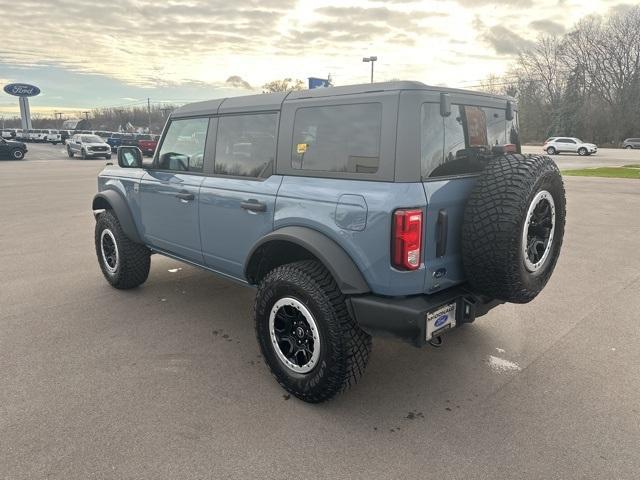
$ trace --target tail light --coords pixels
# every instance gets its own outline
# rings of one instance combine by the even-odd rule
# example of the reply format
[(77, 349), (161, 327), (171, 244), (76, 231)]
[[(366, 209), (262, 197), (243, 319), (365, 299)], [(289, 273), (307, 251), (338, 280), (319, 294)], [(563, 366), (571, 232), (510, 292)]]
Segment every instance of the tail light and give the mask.
[(393, 220), (392, 243), (392, 262), (395, 267), (404, 270), (415, 270), (419, 268), (421, 260), (422, 228), (423, 216), (422, 210), (414, 209), (408, 210), (398, 210), (394, 212)]

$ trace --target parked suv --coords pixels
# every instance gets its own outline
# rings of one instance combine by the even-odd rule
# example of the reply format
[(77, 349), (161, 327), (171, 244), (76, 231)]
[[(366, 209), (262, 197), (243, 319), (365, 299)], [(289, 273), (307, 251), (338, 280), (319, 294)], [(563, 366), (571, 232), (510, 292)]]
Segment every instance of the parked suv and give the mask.
[(67, 153), (70, 158), (74, 157), (75, 154), (79, 154), (83, 160), (84, 159), (98, 157), (103, 157), (107, 159), (111, 159), (111, 148), (103, 139), (93, 134), (76, 134), (67, 140)]
[(565, 224), (565, 194), (560, 172), (550, 157), (520, 155), (516, 106), (512, 98), (429, 86), (416, 82), (393, 82), (211, 100), (184, 106), (171, 113), (152, 162), (146, 163), (137, 147), (119, 147), (118, 166), (108, 166), (98, 175), (98, 191), (91, 205), (96, 216), (95, 245), (98, 262), (107, 282), (119, 289), (135, 288), (147, 280), (152, 252), (167, 255), (258, 289), (253, 312), (257, 337), (264, 358), (277, 380), (287, 391), (308, 402), (321, 402), (358, 381), (365, 368), (372, 345), (371, 335), (389, 335), (418, 346), (440, 343), (444, 332), (471, 322), (503, 302), (526, 303), (535, 298), (549, 280), (559, 256)]
[(597, 153), (597, 145), (590, 143), (586, 143), (578, 138), (572, 137), (551, 137), (544, 142), (543, 150), (550, 155), (560, 154), (561, 152), (577, 153), (582, 156), (589, 155)]
[(27, 146), (22, 142), (7, 140), (0, 138), (0, 158), (8, 158), (16, 160), (22, 160), (27, 152)]
[(640, 138), (629, 138), (624, 140), (623, 144), (623, 148), (628, 149), (636, 149), (640, 148)]

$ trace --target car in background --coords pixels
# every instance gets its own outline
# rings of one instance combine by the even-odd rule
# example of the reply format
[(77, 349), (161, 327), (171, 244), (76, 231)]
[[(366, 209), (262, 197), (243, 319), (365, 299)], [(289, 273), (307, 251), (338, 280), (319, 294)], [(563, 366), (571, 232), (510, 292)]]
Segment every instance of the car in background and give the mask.
[(60, 132), (57, 130), (48, 129), (50, 130), (44, 130), (45, 134), (44, 135), (44, 141), (51, 143), (54, 145), (56, 145), (62, 141)]
[(138, 148), (142, 151), (143, 155), (153, 156), (157, 147), (159, 138), (158, 136), (149, 134), (138, 134), (137, 137), (137, 144)]
[(16, 136), (15, 130), (7, 129), (1, 131), (1, 136), (2, 138), (10, 140), (15, 138), (15, 134)]
[(103, 139), (96, 135), (92, 134), (76, 134), (67, 140), (67, 152), (69, 157), (72, 158), (78, 153), (82, 159), (101, 157), (107, 159), (111, 159), (111, 148)]
[(589, 155), (597, 153), (597, 145), (584, 142), (578, 138), (574, 137), (550, 137), (544, 142), (543, 149), (548, 155), (553, 155), (563, 153), (577, 153), (582, 156)]
[(60, 130), (60, 139), (61, 143), (66, 144), (67, 139), (69, 139), (74, 133), (74, 131), (72, 130)]
[(110, 136), (106, 139), (106, 143), (110, 145), (111, 151), (115, 153), (116, 152), (118, 147), (121, 146), (122, 140), (123, 138), (126, 134), (116, 132), (112, 132)]
[(640, 149), (640, 138), (629, 138), (624, 140), (623, 144), (623, 148), (628, 149)]
[(8, 140), (0, 137), (0, 158), (8, 158), (16, 160), (22, 160), (27, 152), (27, 148), (25, 143), (16, 141)]

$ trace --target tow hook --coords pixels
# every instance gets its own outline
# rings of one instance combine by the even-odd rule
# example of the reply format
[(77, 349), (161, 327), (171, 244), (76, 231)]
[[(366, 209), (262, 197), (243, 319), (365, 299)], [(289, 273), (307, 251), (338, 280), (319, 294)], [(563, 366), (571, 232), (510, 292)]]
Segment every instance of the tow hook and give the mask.
[(442, 346), (443, 342), (442, 336), (438, 335), (436, 336), (434, 336), (429, 342), (430, 345), (436, 348), (438, 348)]

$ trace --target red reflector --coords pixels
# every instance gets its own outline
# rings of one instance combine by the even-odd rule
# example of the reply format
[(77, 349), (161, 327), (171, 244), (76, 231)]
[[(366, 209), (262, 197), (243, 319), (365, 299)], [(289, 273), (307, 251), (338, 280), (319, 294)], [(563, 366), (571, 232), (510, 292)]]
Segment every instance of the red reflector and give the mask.
[(506, 144), (504, 145), (505, 153), (515, 153), (517, 152), (517, 148), (515, 144)]
[(421, 260), (422, 224), (423, 214), (421, 210), (414, 209), (410, 210), (398, 210), (394, 212), (392, 238), (392, 259), (393, 265), (397, 268), (405, 270), (415, 270), (419, 268)]

